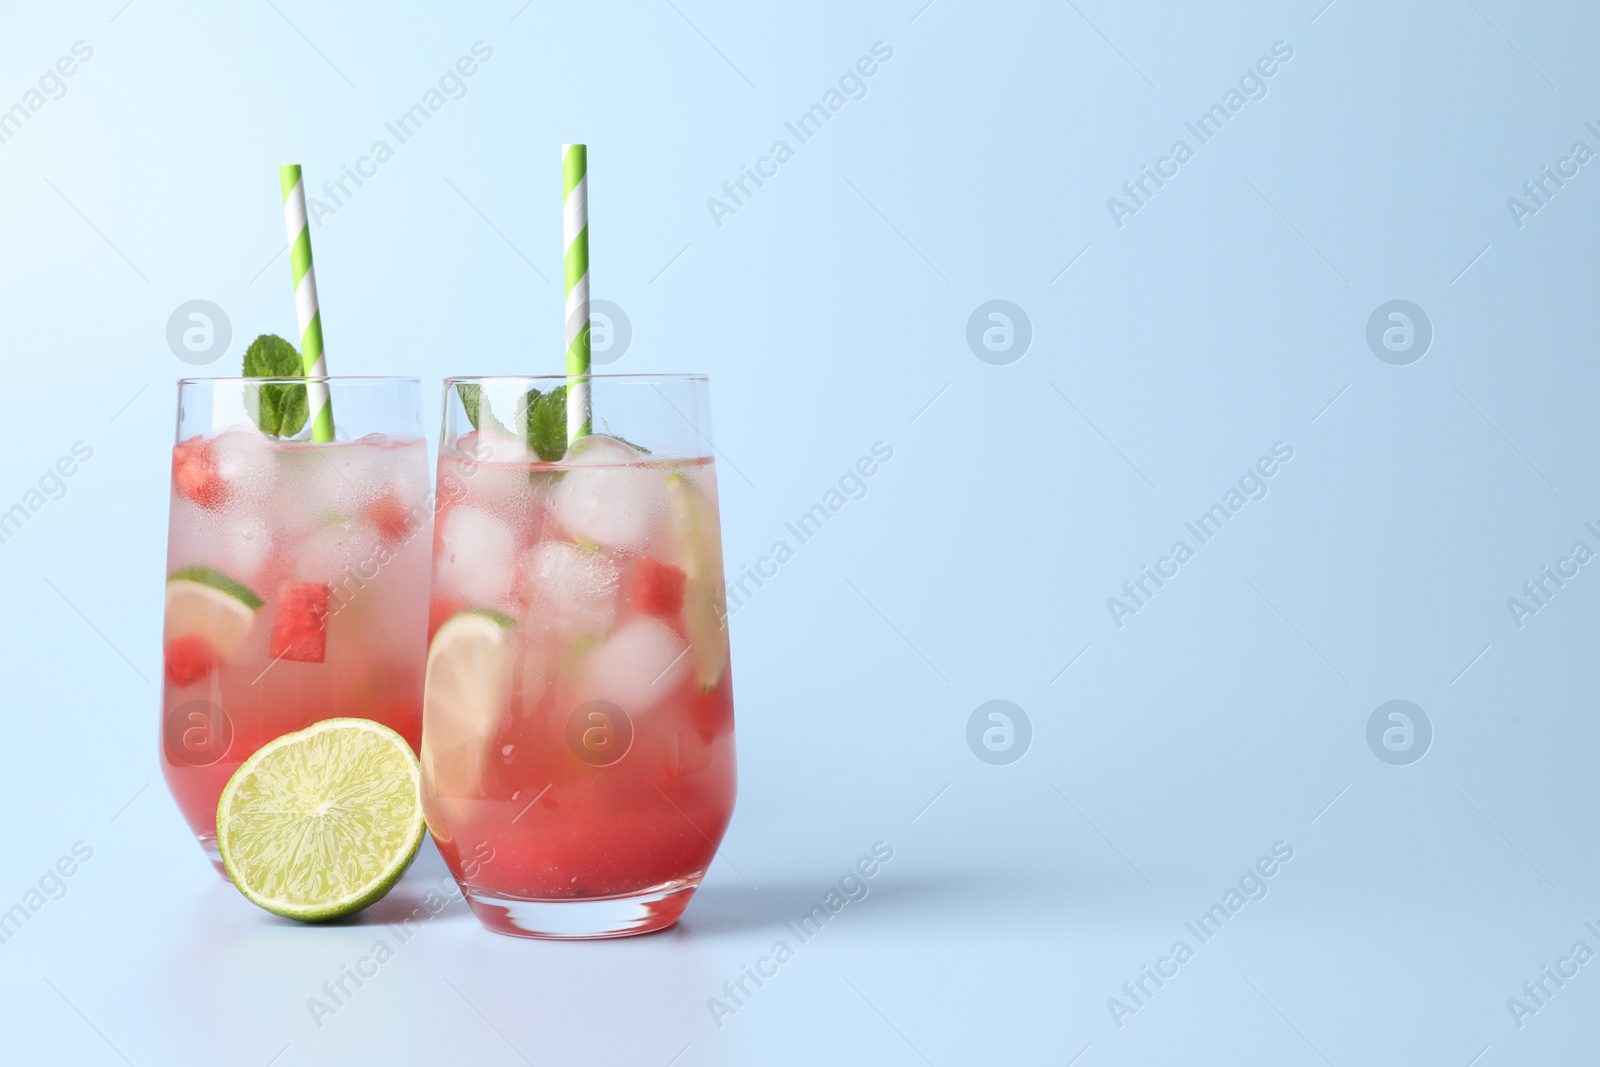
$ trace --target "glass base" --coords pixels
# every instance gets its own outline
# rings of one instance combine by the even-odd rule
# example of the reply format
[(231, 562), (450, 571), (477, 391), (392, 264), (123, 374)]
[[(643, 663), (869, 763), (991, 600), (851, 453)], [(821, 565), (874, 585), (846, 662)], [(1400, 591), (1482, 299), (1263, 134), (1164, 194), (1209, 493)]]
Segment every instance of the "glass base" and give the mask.
[(231, 884), (231, 879), (222, 860), (214, 833), (197, 837), (200, 846), (212, 863), (216, 871), (223, 879)]
[(670, 927), (678, 920), (700, 882), (700, 878), (677, 880), (631, 894), (596, 898), (528, 899), (509, 897), (463, 887), (465, 898), (482, 925), (495, 932), (513, 936), (549, 939), (577, 940), (622, 937), (653, 933)]

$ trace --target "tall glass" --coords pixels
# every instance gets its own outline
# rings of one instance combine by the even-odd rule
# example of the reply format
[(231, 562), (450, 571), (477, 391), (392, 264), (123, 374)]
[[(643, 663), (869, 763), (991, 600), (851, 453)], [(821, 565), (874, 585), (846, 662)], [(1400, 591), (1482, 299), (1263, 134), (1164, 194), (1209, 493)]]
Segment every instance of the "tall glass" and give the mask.
[(173, 462), (165, 604), (160, 760), (168, 787), (202, 847), (225, 876), (216, 846), (216, 806), (223, 787), (238, 765), (268, 741), (329, 717), (350, 716), (381, 721), (419, 747), (433, 510), (417, 378), (327, 378), (337, 440), (312, 444), (309, 424), (289, 438), (264, 434), (257, 425), (300, 381), (229, 378), (181, 380)]
[(595, 431), (562, 454), (564, 417), (558, 403), (529, 401), (562, 386), (562, 378), (454, 378), (445, 383), (422, 756), (425, 813), (435, 841), (478, 918), (490, 929), (523, 937), (590, 938), (646, 933), (674, 924), (698, 886), (729, 823), (735, 798), (733, 714), (717, 485), (711, 449), (706, 378), (687, 376), (597, 375), (591, 379)]

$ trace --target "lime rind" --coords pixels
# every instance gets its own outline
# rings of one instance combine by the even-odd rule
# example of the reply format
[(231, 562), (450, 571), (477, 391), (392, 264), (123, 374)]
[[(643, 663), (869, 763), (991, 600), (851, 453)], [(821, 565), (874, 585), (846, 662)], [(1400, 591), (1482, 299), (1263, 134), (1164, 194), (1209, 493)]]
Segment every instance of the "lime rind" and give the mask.
[[(241, 584), (204, 568), (186, 568), (168, 580), (165, 590), (163, 641), (171, 641), (177, 638), (197, 635), (203, 637), (225, 661), (240, 648), (254, 627), (260, 603), (253, 593)], [(236, 588), (226, 588), (217, 579)]]
[(198, 565), (182, 568), (169, 577), (168, 582), (187, 581), (203, 585), (227, 594), (242, 603), (253, 611), (258, 610), (263, 604), (262, 598), (243, 583), (213, 568)]
[(249, 901), (275, 914), (305, 922), (323, 922), (360, 911), (383, 897), (399, 880), (418, 853), (424, 832), (418, 761), (405, 740), (392, 729), (366, 719), (335, 718), (273, 740), (247, 759), (229, 780), (217, 804), (217, 840), (223, 863), (234, 884)]
[(709, 496), (689, 477), (679, 470), (667, 475), (668, 494), (671, 501), (677, 564), (687, 576), (683, 609), (683, 617), (695, 664), (697, 684), (704, 693), (711, 693), (720, 683), (730, 659), (721, 539), (717, 511)]
[(425, 782), (433, 795), (474, 795), (482, 785), (484, 751), (503, 715), (512, 689), (513, 651), (507, 633), (515, 621), (502, 613), (488, 609), (471, 608), (455, 614), (438, 628), (428, 650), (424, 679), (422, 764)]
[(464, 609), (451, 616), (439, 629), (443, 630), (443, 626), (463, 615), (473, 615), (487, 618), (503, 628), (510, 628), (515, 626), (516, 620), (506, 613), (490, 608), (483, 608), (473, 607)]

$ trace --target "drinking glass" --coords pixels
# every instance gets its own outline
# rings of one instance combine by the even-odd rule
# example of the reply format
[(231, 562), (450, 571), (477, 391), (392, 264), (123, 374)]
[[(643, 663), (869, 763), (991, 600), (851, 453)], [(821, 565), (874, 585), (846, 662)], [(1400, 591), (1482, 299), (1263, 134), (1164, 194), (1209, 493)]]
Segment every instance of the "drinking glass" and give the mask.
[(422, 750), (424, 807), (434, 839), (479, 920), (499, 933), (550, 938), (598, 938), (662, 930), (677, 920), (704, 875), (731, 817), (735, 793), (733, 714), (717, 484), (711, 446), (706, 378), (686, 375), (597, 375), (590, 378), (594, 432), (567, 445), (560, 378), (451, 378), (445, 384)]
[[(203, 849), (226, 878), (216, 846), (216, 806), (223, 787), (241, 762), (270, 740), (324, 719), (343, 716), (369, 718), (391, 727), (419, 747), (433, 502), (420, 415), (420, 384), (416, 378), (326, 378), (337, 433), (333, 442), (312, 443), (309, 419), (301, 429), (280, 415), (303, 396), (304, 379), (182, 379), (178, 384), (177, 434), (173, 455), (163, 642), (164, 652), (160, 745), (163, 772), (169, 789)], [(262, 426), (296, 432), (282, 437), (261, 431)]]

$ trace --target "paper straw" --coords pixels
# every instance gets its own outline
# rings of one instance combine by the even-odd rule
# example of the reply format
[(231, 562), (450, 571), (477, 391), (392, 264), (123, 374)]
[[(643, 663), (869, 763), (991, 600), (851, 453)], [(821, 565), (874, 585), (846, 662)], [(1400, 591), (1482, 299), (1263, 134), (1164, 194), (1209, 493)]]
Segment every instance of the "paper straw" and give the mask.
[(301, 331), (301, 351), (303, 372), (310, 380), (306, 384), (313, 442), (331, 442), (335, 437), (329, 390), (326, 380), (327, 373), (301, 169), (299, 165), (280, 166), (287, 237), (289, 242), (298, 324)]
[(589, 277), (589, 247), (586, 169), (586, 144), (564, 144), (563, 149), (563, 240), (565, 252), (566, 373), (567, 430), (569, 442), (591, 433), (591, 407), (589, 375), (591, 360)]

